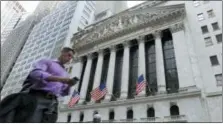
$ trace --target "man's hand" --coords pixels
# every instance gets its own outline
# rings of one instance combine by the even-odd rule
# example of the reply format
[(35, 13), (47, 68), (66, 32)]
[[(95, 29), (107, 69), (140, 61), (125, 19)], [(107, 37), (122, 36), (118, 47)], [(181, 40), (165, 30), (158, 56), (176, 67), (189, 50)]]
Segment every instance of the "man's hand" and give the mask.
[(73, 78), (69, 81), (68, 82), (69, 85), (72, 86), (76, 84), (78, 80), (79, 81), (80, 80), (76, 77)]

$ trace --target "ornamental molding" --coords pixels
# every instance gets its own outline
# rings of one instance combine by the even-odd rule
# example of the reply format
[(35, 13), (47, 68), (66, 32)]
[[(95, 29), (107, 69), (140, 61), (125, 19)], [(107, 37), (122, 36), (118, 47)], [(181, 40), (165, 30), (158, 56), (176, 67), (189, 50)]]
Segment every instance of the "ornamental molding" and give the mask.
[(95, 45), (99, 43), (108, 41), (124, 35), (147, 27), (151, 27), (151, 29), (155, 29), (161, 25), (165, 23), (176, 21), (183, 20), (185, 16), (185, 8), (184, 4), (179, 4), (177, 5), (166, 6), (156, 7), (142, 7), (131, 11), (125, 11), (109, 18), (101, 21), (95, 24), (90, 25), (89, 27), (73, 35), (73, 36), (71, 40), (74, 44), (73, 43), (73, 48), (78, 51), (78, 50), (83, 48), (87, 46), (89, 47), (89, 46), (93, 47)]
[(170, 27), (170, 31), (173, 33), (183, 30), (184, 30), (184, 24), (182, 23), (179, 23), (175, 24), (171, 26)]
[(188, 97), (201, 97), (201, 90), (199, 89), (195, 86), (190, 86), (192, 87), (187, 87), (180, 89), (181, 90), (177, 93), (167, 94), (157, 94), (156, 96), (142, 97), (137, 97), (134, 99), (127, 99), (121, 100), (121, 99), (116, 101), (104, 102), (98, 104), (92, 103), (91, 103), (84, 105), (78, 105), (78, 104), (73, 108), (67, 108), (67, 105), (63, 107), (60, 107), (60, 112), (66, 112), (76, 110), (91, 109), (106, 108), (118, 106), (130, 106), (134, 104), (140, 104), (144, 103), (146, 104), (151, 103), (155, 101), (171, 100), (183, 98)]

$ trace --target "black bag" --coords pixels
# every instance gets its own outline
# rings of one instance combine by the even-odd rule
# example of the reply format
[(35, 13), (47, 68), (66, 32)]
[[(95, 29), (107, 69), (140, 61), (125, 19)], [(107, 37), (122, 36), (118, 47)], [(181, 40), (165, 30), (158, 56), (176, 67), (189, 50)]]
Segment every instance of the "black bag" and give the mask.
[(12, 94), (4, 98), (0, 103), (0, 123), (10, 123), (18, 122), (16, 123), (26, 122), (26, 118), (27, 120), (30, 116), (31, 117), (37, 106), (37, 102), (35, 97), (31, 96), (30, 94), (24, 93), (14, 93), (16, 94)]

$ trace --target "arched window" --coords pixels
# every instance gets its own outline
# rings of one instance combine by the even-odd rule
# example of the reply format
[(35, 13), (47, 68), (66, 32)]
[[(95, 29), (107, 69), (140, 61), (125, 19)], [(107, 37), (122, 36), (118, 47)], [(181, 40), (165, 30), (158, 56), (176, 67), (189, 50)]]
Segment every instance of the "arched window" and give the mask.
[(80, 114), (80, 118), (79, 122), (83, 122), (84, 118), (84, 114), (82, 113)]
[(152, 108), (148, 108), (147, 111), (147, 117), (155, 117), (155, 112), (154, 108), (150, 107)]
[(69, 123), (71, 120), (71, 114), (69, 113), (67, 117), (67, 122)]
[(109, 120), (114, 120), (115, 113), (113, 112), (115, 111), (110, 111), (109, 116)]
[(177, 105), (174, 105), (170, 107), (170, 112), (171, 116), (179, 115), (179, 109)]
[(133, 111), (131, 109), (127, 111), (127, 119), (133, 119)]

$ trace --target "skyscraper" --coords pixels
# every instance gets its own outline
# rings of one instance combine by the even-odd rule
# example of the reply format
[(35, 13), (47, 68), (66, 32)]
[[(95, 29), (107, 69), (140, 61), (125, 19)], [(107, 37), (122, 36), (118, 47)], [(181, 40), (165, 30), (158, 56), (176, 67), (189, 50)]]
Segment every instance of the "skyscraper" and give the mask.
[[(27, 39), (34, 26), (34, 25), (38, 24), (43, 17), (50, 13), (50, 11), (47, 11), (52, 8), (49, 3), (48, 6), (43, 7), (41, 8), (37, 7), (35, 14), (33, 14), (26, 18), (27, 15), (23, 15), (20, 19), (20, 20), (14, 30), (12, 30), (8, 37), (7, 37), (5, 41), (1, 46), (1, 83), (0, 90), (1, 90), (7, 79), (17, 59), (20, 54), (21, 50), (23, 49), (24, 45), (27, 41)], [(55, 5), (58, 1), (51, 1), (51, 5)], [(45, 1), (43, 1), (39, 3), (42, 5), (46, 2)], [(10, 76), (14, 76), (14, 72), (13, 74)], [(19, 80), (13, 80), (16, 82)]]
[(5, 4), (6, 5), (2, 6), (1, 11), (1, 47), (3, 43), (9, 34), (17, 25), (21, 18), (25, 13), (26, 12), (24, 8), (22, 7), (18, 1), (5, 1), (4, 0)]
[(95, 17), (94, 21), (97, 22), (104, 19), (109, 17), (122, 11), (126, 9), (127, 9), (127, 1), (96, 1), (96, 8)]
[[(33, 28), (29, 35), (27, 37), (29, 38), (25, 41), (25, 45), (21, 45), (14, 54), (20, 53), (19, 56), (13, 56), (19, 59), (13, 59), (8, 57), (8, 52), (2, 53), (6, 59), (0, 59), (5, 61), (3, 64), (7, 66), (1, 71), (1, 75), (4, 75), (5, 80), (8, 74), (9, 75), (7, 79), (6, 84), (1, 92), (3, 97), (14, 92), (19, 91), (24, 80), (29, 72), (32, 68), (32, 64), (38, 60), (44, 57), (51, 58), (55, 58), (59, 56), (60, 51), (63, 46), (70, 46), (70, 40), (74, 33), (83, 29), (88, 25), (92, 23), (94, 15), (95, 7), (95, 2), (91, 1), (65, 1), (55, 4), (54, 5), (51, 0), (50, 2), (46, 2), (46, 7), (47, 9), (43, 10), (40, 2), (40, 4), (36, 11), (34, 16), (37, 17), (34, 21), (36, 21), (36, 25)], [(44, 18), (39, 18), (40, 15), (46, 15)], [(9, 65), (8, 63), (15, 63), (15, 67), (11, 66), (14, 64)], [(56, 9), (48, 9), (52, 7), (50, 5), (54, 6)], [(5, 82), (2, 78), (1, 76), (2, 82)], [(47, 15), (47, 12), (51, 13)], [(10, 72), (10, 68), (13, 70)], [(40, 22), (37, 21), (40, 20)]]

